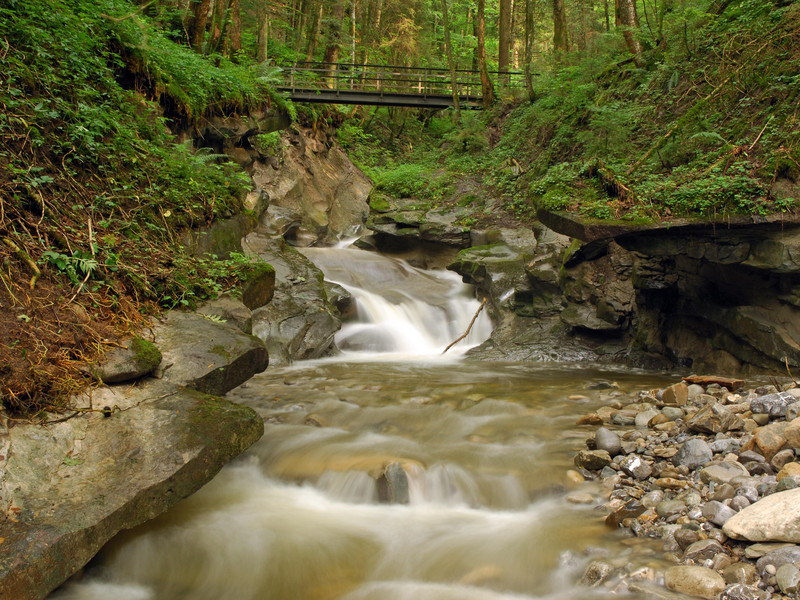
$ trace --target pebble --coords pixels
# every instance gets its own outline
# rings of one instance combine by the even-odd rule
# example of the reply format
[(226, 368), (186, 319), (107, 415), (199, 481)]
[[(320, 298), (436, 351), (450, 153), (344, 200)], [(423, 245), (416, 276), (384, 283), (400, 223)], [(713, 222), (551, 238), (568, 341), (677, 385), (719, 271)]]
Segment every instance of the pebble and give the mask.
[(633, 454), (624, 458), (620, 463), (620, 468), (628, 475), (638, 480), (643, 480), (648, 478), (652, 473), (652, 469), (649, 464), (644, 461), (640, 456)]
[(757, 575), (756, 567), (752, 563), (742, 562), (737, 562), (725, 568), (722, 573), (723, 577), (728, 584), (751, 584), (755, 582)]
[(734, 510), (728, 506), (718, 501), (712, 500), (705, 504), (702, 509), (702, 515), (715, 524), (722, 527), (730, 518), (736, 514)]
[(755, 413), (767, 414), (770, 418), (782, 417), (786, 417), (787, 409), (789, 405), (797, 402), (797, 398), (790, 394), (782, 392), (764, 395), (755, 397), (750, 403), (750, 410)]
[(709, 539), (695, 541), (685, 549), (683, 558), (692, 560), (696, 563), (709, 559), (713, 559), (719, 554), (725, 553), (725, 551), (720, 543), (715, 540)]
[(577, 452), (574, 471), (601, 483), (589, 493), (579, 487), (567, 496), (568, 502), (592, 504), (605, 497), (606, 525), (624, 528), (636, 537), (627, 540), (633, 548), (636, 538), (661, 537), (666, 559), (679, 564), (662, 572), (656, 566), (641, 567), (643, 559), (591, 560), (580, 582), (587, 587), (602, 587), (608, 592), (636, 591), (648, 597), (669, 598), (669, 592), (654, 591), (661, 582), (671, 591), (701, 598), (725, 600), (769, 600), (772, 595), (797, 595), (800, 591), (800, 546), (793, 544), (750, 543), (729, 538), (730, 534), (742, 538), (736, 527), (755, 513), (773, 505), (782, 507), (759, 522), (759, 539), (776, 540), (769, 531), (780, 525), (783, 534), (800, 544), (800, 475), (800, 387), (793, 393), (780, 393), (772, 386), (734, 393), (714, 382), (719, 378), (699, 378), (690, 386), (682, 382), (663, 389), (626, 396), (620, 391), (583, 423), (598, 425), (585, 450)]
[(609, 453), (604, 450), (580, 450), (574, 460), (575, 465), (590, 470), (598, 470), (610, 464), (612, 459)]
[(769, 592), (763, 591), (757, 587), (740, 583), (736, 583), (729, 586), (722, 592), (718, 600), (769, 600), (771, 596)]
[(710, 461), (713, 457), (713, 453), (706, 441), (700, 438), (691, 438), (684, 443), (673, 458), (673, 464), (677, 466), (696, 467), (704, 464)]

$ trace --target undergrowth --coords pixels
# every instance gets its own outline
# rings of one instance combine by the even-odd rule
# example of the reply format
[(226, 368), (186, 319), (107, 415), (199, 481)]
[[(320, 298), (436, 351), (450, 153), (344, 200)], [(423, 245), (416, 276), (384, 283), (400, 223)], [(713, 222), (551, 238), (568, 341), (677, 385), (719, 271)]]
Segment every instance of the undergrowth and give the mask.
[[(708, 14), (691, 2), (672, 7), (665, 17), (662, 45), (650, 45), (643, 68), (632, 63), (614, 34), (601, 37), (591, 55), (563, 56), (558, 65), (543, 60), (537, 66), (533, 100), (484, 112), (462, 114), (462, 123), (455, 127), (449, 113), (429, 119), (409, 120), (400, 134), (389, 113), (350, 121), (343, 137), (357, 147), (350, 153), (367, 166), (372, 177), (389, 193), (426, 195), (432, 173), (441, 174), (435, 189), (452, 190), (466, 177), (478, 181), (484, 197), (503, 198), (503, 208), (525, 222), (540, 208), (572, 211), (596, 219), (618, 219), (653, 222), (678, 217), (721, 218), (736, 215), (797, 213), (800, 208), (800, 2), (733, 0), (720, 15)], [(406, 163), (401, 174), (394, 165)], [(475, 202), (476, 212), (484, 203)]]
[(184, 248), (185, 231), (240, 212), (250, 181), (240, 168), (221, 156), (177, 142), (171, 128), (185, 127), (208, 115), (247, 110), (270, 102), (265, 74), (217, 56), (203, 57), (172, 41), (170, 33), (144, 15), (141, 7), (124, 0), (6, 0), (0, 8), (0, 235), (0, 326), (3, 330), (0, 358), (0, 402), (17, 413), (30, 414), (44, 408), (60, 408), (69, 394), (87, 382), (77, 366), (98, 357), (124, 335), (143, 326), (145, 317), (164, 307), (190, 306), (234, 286), (244, 258), (196, 257)]

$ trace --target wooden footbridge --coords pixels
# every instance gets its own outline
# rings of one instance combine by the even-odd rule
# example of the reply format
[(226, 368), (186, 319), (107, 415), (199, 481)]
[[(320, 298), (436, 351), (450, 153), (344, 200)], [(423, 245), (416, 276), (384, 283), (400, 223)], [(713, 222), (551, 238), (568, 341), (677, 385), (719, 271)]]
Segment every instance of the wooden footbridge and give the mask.
[[(479, 71), (457, 69), (454, 81), (449, 70), (436, 68), (344, 63), (296, 62), (283, 67), (283, 83), (277, 86), (277, 90), (296, 102), (397, 106), (435, 108), (441, 109), (454, 106), (453, 93), (457, 91), (460, 107), (467, 109), (482, 109), (482, 91)], [(523, 73), (514, 71), (492, 71), (490, 75), (495, 84), (502, 89), (524, 89)]]

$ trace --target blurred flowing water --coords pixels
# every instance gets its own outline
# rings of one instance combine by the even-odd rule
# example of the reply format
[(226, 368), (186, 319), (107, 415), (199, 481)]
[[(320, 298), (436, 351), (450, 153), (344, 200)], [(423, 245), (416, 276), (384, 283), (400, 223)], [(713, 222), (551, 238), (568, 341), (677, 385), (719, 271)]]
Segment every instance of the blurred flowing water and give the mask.
[[(664, 383), (653, 375), (554, 363), (501, 364), (465, 361), (458, 355), (490, 333), (488, 319), (476, 321), (472, 336), (456, 351), (441, 357), (442, 348), (465, 331), (479, 305), (453, 275), (421, 272), (397, 261), (350, 250), (308, 252), (330, 279), (348, 288), (358, 300), (358, 318), (343, 329), (338, 342), (347, 351), (340, 357), (270, 369), (228, 394), (229, 399), (252, 406), (265, 419), (265, 436), (197, 493), (152, 522), (114, 538), (84, 573), (51, 596), (60, 600), (489, 600), (543, 598), (585, 598), (601, 594), (575, 585), (590, 557), (604, 555), (617, 564), (645, 565), (657, 559), (646, 542), (623, 539), (602, 524), (599, 489), (585, 482), (580, 489), (588, 504), (567, 503), (570, 488), (566, 474), (575, 450), (582, 447), (588, 430), (575, 425), (576, 418), (610, 401), (609, 390), (590, 389), (595, 382), (614, 380), (621, 394)], [(405, 492), (392, 504), (384, 501), (389, 464)]]

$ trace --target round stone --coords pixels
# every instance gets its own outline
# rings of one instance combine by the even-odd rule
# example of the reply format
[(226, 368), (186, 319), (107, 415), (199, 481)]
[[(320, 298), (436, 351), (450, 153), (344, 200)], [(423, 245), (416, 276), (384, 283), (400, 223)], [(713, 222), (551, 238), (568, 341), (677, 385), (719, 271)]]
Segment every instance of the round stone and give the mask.
[(711, 569), (699, 566), (675, 566), (668, 569), (665, 573), (665, 585), (669, 590), (708, 600), (712, 600), (726, 588), (725, 582), (721, 575)]
[(724, 569), (722, 574), (725, 580), (729, 584), (752, 584), (756, 579), (757, 572), (754, 564), (746, 562), (738, 562), (729, 566)]
[(621, 441), (618, 435), (606, 427), (600, 427), (596, 430), (595, 437), (595, 445), (598, 450), (605, 450), (611, 457), (618, 455), (621, 450)]
[(696, 467), (704, 464), (708, 462), (712, 459), (713, 454), (709, 446), (703, 439), (697, 438), (693, 438), (688, 440), (680, 447), (678, 452), (673, 458), (673, 464), (676, 466)]

